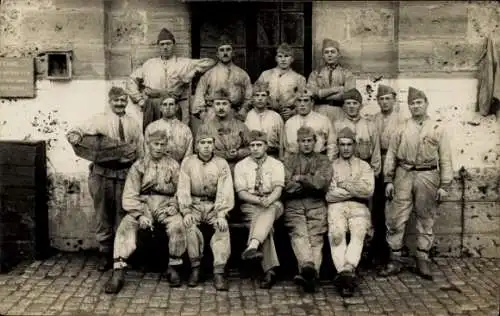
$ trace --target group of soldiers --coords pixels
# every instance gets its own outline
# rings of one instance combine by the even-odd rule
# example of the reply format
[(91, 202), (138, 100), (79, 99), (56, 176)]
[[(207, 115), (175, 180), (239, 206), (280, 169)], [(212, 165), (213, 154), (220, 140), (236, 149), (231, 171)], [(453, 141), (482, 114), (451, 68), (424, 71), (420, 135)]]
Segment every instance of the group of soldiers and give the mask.
[[(112, 87), (109, 92), (109, 110), (72, 129), (67, 136), (71, 144), (78, 144), (84, 135), (100, 134), (136, 146), (135, 158), (122, 157), (117, 167), (111, 168), (95, 163), (90, 164), (89, 187), (94, 203), (98, 225), (96, 238), (104, 258), (98, 270), (113, 269), (113, 275), (105, 287), (106, 293), (118, 293), (123, 286), (127, 261), (137, 246), (138, 231), (152, 229), (154, 225), (164, 225), (168, 238), (169, 263), (166, 275), (171, 286), (181, 286), (179, 270), (186, 252), (192, 269), (187, 284), (195, 287), (200, 281), (200, 264), (204, 251), (204, 238), (198, 226), (204, 222), (215, 229), (210, 241), (213, 258), (214, 287), (218, 290), (229, 290), (224, 268), (231, 254), (229, 213), (241, 212), (242, 220), (249, 228), (247, 246), (241, 255), (242, 259), (259, 263), (263, 271), (260, 288), (271, 288), (276, 281), (275, 269), (280, 265), (273, 237), (273, 224), (283, 215), (299, 270), (294, 280), (307, 291), (315, 290), (322, 260), (323, 236), (327, 233), (337, 275), (335, 281), (341, 295), (350, 297), (355, 289), (357, 268), (368, 236), (386, 243), (391, 257), (379, 272), (383, 276), (398, 274), (404, 267), (402, 258), (403, 238), (410, 213), (415, 209), (417, 230), (417, 270), (423, 278), (432, 278), (429, 260), (437, 203), (445, 197), (452, 179), (451, 156), (447, 134), (440, 124), (427, 115), (428, 99), (422, 91), (409, 87), (407, 102), (412, 117), (404, 121), (398, 111), (395, 89), (380, 84), (376, 95), (381, 110), (372, 121), (360, 116), (363, 100), (351, 72), (339, 65), (340, 49), (338, 42), (325, 38), (322, 47), (324, 66), (312, 72), (307, 80), (292, 69), (293, 49), (284, 43), (276, 51), (277, 67), (263, 72), (253, 86), (247, 73), (232, 62), (233, 48), (228, 37), (222, 37), (216, 53), (218, 61), (177, 57), (174, 53), (175, 39), (171, 32), (163, 28), (158, 37), (160, 56), (147, 61), (130, 76), (127, 89)], [(129, 98), (143, 111), (143, 128), (125, 111)], [(189, 100), (190, 83), (197, 73), (202, 73), (191, 107)]]

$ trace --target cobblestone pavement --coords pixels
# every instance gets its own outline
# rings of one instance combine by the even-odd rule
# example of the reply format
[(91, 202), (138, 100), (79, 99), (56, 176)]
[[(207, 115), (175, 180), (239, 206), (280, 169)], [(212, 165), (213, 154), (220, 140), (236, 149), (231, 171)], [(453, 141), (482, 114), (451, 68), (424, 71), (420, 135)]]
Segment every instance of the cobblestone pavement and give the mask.
[(95, 258), (79, 254), (59, 254), (47, 260), (19, 265), (7, 274), (0, 274), (0, 314), (15, 315), (221, 315), (430, 315), (498, 315), (499, 305), (500, 259), (436, 259), (434, 267), (434, 281), (426, 281), (407, 271), (398, 276), (385, 279), (378, 277), (372, 272), (363, 273), (360, 283), (360, 290), (353, 298), (343, 299), (338, 295), (330, 282), (325, 281), (316, 294), (305, 294), (298, 290), (291, 281), (280, 281), (272, 290), (260, 290), (256, 281), (231, 276), (230, 291), (217, 293), (213, 288), (210, 280), (198, 287), (170, 289), (167, 282), (157, 273), (128, 272), (125, 286), (118, 295), (107, 295), (102, 292), (103, 285), (110, 276), (110, 272), (100, 273), (95, 270), (96, 262)]

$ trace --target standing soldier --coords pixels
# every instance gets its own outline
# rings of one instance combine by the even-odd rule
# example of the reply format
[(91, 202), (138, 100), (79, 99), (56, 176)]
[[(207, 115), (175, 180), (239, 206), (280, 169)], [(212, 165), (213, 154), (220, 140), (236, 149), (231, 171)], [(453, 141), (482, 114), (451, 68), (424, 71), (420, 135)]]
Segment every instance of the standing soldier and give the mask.
[(278, 159), (282, 156), (283, 138), (283, 132), (284, 124), (283, 120), (279, 114), (272, 110), (267, 108), (269, 99), (269, 92), (268, 85), (262, 82), (258, 82), (254, 85), (253, 92), (253, 98), (252, 102), (253, 108), (248, 114), (245, 123), (249, 130), (258, 130), (264, 132), (268, 136), (267, 143), (267, 154)]
[(331, 161), (336, 151), (335, 136), (335, 132), (331, 123), (327, 117), (312, 110), (313, 106), (313, 100), (311, 91), (305, 88), (303, 91), (299, 91), (297, 102), (297, 113), (285, 123), (284, 132), (284, 143), (285, 153), (297, 153), (298, 151), (297, 132), (300, 127), (307, 126), (314, 130), (316, 137), (316, 141), (314, 151), (319, 153), (326, 154)]
[(153, 230), (154, 222), (165, 226), (166, 232), (169, 239), (168, 247), (170, 256), (168, 271), (169, 282), (172, 287), (180, 286), (180, 278), (177, 269), (182, 263), (181, 255), (186, 251), (186, 237), (181, 215), (178, 210), (178, 205), (175, 194), (177, 187), (179, 164), (166, 154), (167, 134), (163, 131), (157, 131), (149, 135), (147, 144), (148, 148), (146, 155), (141, 159), (135, 162), (128, 173), (123, 194), (123, 207), (127, 214), (123, 219), (118, 227), (114, 244), (114, 268), (112, 277), (105, 286), (105, 293), (118, 293), (123, 285), (126, 265), (126, 260), (130, 257), (137, 247), (137, 234), (139, 230)]
[[(396, 106), (396, 92), (392, 87), (380, 84), (377, 91), (377, 101), (380, 107), (380, 112), (375, 115), (374, 122), (380, 138), (381, 166), (383, 167), (391, 136), (395, 134), (398, 130), (403, 121), (399, 111), (399, 107)], [(386, 262), (388, 254), (388, 246), (386, 242), (385, 210), (386, 204), (384, 178), (382, 170), (376, 180), (375, 191), (373, 199), (373, 204), (372, 223), (374, 228), (373, 249), (374, 253), (371, 255), (379, 258), (373, 258), (380, 262)]]
[(268, 84), (271, 104), (270, 103), (271, 108), (280, 114), (285, 122), (296, 113), (295, 108), (295, 103), (297, 96), (297, 92), (302, 91), (306, 85), (306, 81), (305, 77), (299, 74), (290, 67), (294, 60), (293, 50), (288, 44), (284, 43), (277, 48), (276, 59), (277, 65), (275, 68), (264, 71), (257, 80), (257, 82), (264, 82)]
[(437, 214), (437, 203), (447, 196), (453, 176), (450, 145), (447, 133), (441, 124), (429, 117), (427, 113), (428, 99), (422, 91), (409, 86), (408, 97), (408, 105), (412, 117), (406, 121), (391, 139), (384, 166), (384, 175), (386, 184), (386, 196), (393, 201), (386, 214), (387, 228), (387, 241), (391, 250), (391, 260), (385, 269), (381, 271), (381, 275), (385, 276), (399, 273), (402, 268), (401, 252), (407, 222), (413, 209), (416, 213), (417, 241), (417, 271), (423, 278), (432, 279), (429, 257), (429, 252), (434, 241), (433, 227)]
[[(121, 198), (127, 173), (134, 160), (122, 156), (119, 161), (113, 166), (94, 162), (90, 164), (90, 170), (88, 182), (90, 194), (93, 200), (97, 225), (96, 230), (96, 238), (99, 245), (99, 250), (103, 256), (102, 262), (96, 267), (100, 271), (105, 271), (112, 268), (113, 263), (112, 250), (115, 231), (123, 215), (122, 203)], [(79, 126), (69, 131), (67, 140), (73, 145), (79, 144), (84, 135), (103, 135), (119, 142), (132, 144), (136, 148), (136, 158), (142, 156), (143, 148), (143, 137), (138, 122), (126, 112), (128, 97), (124, 89), (113, 86), (109, 91), (108, 96), (110, 109), (94, 116)]]
[(308, 79), (308, 86), (314, 93), (317, 100), (317, 104), (314, 110), (327, 116), (333, 124), (337, 119), (341, 118), (343, 114), (341, 110), (343, 102), (343, 95), (345, 91), (355, 88), (355, 79), (352, 73), (347, 69), (340, 65), (339, 61), (341, 57), (339, 43), (331, 39), (323, 39), (322, 51), (323, 57), (325, 65), (321, 68), (312, 72)]
[(216, 117), (203, 123), (199, 128), (197, 133), (208, 134), (214, 136), (214, 151), (216, 155), (227, 160), (232, 170), (236, 163), (250, 154), (248, 146), (249, 132), (245, 124), (241, 121), (235, 118), (231, 111), (230, 95), (226, 89), (221, 89), (214, 92), (214, 95), (212, 96), (214, 109)]
[(362, 97), (360, 93), (357, 89), (352, 89), (345, 92), (342, 110), (344, 114), (341, 119), (337, 120), (334, 124), (335, 131), (338, 133), (346, 127), (352, 130), (356, 136), (356, 149), (355, 156), (369, 163), (374, 171), (375, 176), (379, 176), (381, 169), (380, 141), (378, 132), (374, 124), (370, 121), (362, 117), (361, 118)]
[(237, 118), (244, 121), (247, 113), (250, 109), (250, 105), (252, 94), (252, 87), (250, 78), (247, 72), (233, 63), (233, 55), (234, 53), (231, 40), (226, 36), (221, 36), (217, 50), (217, 56), (218, 60), (217, 64), (203, 75), (198, 82), (193, 103), (193, 115), (198, 116), (203, 122), (213, 119), (215, 115), (211, 97), (215, 92), (222, 88), (227, 89), (229, 93), (229, 98), (232, 105), (236, 112)]
[(250, 140), (251, 155), (236, 164), (234, 172), (234, 185), (237, 193), (242, 202), (241, 207), (245, 222), (249, 225), (250, 229), (247, 247), (242, 254), (242, 260), (262, 259), (261, 263), (264, 273), (259, 288), (268, 289), (276, 282), (274, 269), (279, 266), (279, 262), (274, 244), (273, 229), (274, 222), (283, 214), (283, 206), (280, 199), (284, 185), (284, 165), (278, 160), (266, 155), (267, 137), (262, 131), (250, 131)]
[(181, 163), (183, 159), (193, 153), (193, 137), (191, 131), (188, 126), (177, 119), (176, 115), (178, 108), (177, 100), (174, 94), (166, 96), (161, 102), (160, 107), (162, 118), (149, 124), (145, 132), (145, 140), (148, 141), (148, 135), (162, 129), (167, 135), (167, 148), (166, 146), (167, 153), (179, 163)]
[(298, 262), (299, 274), (295, 278), (296, 283), (304, 287), (307, 292), (314, 292), (315, 284), (318, 277), (322, 260), (323, 238), (327, 230), (327, 211), (324, 197), (332, 176), (331, 163), (326, 156), (313, 151), (317, 139), (313, 129), (303, 126), (296, 132), (299, 145), (299, 153), (287, 156), (284, 161), (285, 169), (285, 224), (289, 229), (292, 247)]
[(172, 33), (163, 27), (158, 36), (157, 43), (159, 48), (160, 56), (148, 60), (140, 67), (133, 71), (128, 81), (128, 88), (130, 96), (133, 102), (138, 104), (143, 112), (143, 130), (145, 130), (148, 124), (161, 118), (160, 105), (164, 95), (170, 92), (174, 93), (180, 105), (182, 122), (189, 125), (189, 107), (190, 83), (197, 72), (203, 73), (213, 66), (215, 62), (211, 59), (207, 58), (197, 60), (189, 58), (175, 56), (174, 51), (176, 42)]
[(231, 252), (229, 228), (227, 219), (228, 213), (234, 208), (234, 191), (231, 173), (228, 163), (222, 158), (214, 156), (214, 136), (207, 134), (199, 133), (196, 140), (197, 154), (189, 156), (182, 162), (177, 193), (181, 213), (184, 217), (184, 221), (187, 231), (187, 248), (192, 270), (188, 283), (192, 288), (197, 285), (199, 281), (200, 265), (204, 250), (204, 241), (203, 236), (198, 227), (202, 222), (213, 226), (214, 232), (210, 242), (214, 258), (213, 266), (214, 278), (214, 285), (217, 290), (228, 291), (228, 283), (224, 276), (226, 264)]
[[(333, 262), (338, 273), (336, 284), (342, 296), (352, 296), (355, 287), (356, 275), (356, 269), (361, 257), (365, 237), (371, 224), (368, 202), (374, 192), (374, 176), (373, 171), (369, 164), (355, 156), (356, 137), (353, 131), (347, 127), (338, 133), (338, 145), (340, 157), (333, 162), (334, 174), (325, 198), (328, 204), (328, 232)], [(350, 232), (350, 240), (347, 245), (346, 232)]]

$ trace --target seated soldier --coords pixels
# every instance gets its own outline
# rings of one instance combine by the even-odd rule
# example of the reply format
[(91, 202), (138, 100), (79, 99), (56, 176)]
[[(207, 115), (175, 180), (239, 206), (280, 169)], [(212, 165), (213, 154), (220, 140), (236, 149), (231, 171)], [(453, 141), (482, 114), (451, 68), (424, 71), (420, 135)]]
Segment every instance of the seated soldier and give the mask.
[(250, 144), (251, 156), (245, 158), (234, 166), (234, 185), (237, 193), (242, 202), (240, 209), (243, 215), (243, 220), (249, 225), (250, 229), (247, 247), (242, 256), (243, 260), (260, 259), (264, 274), (260, 287), (264, 289), (270, 289), (275, 282), (275, 275), (274, 268), (279, 267), (279, 262), (274, 244), (273, 229), (274, 222), (283, 214), (283, 206), (280, 199), (284, 185), (284, 166), (280, 161), (267, 155), (267, 135), (263, 132), (252, 130), (250, 134)]
[(118, 227), (114, 243), (114, 268), (112, 277), (105, 286), (105, 293), (118, 293), (123, 286), (125, 273), (126, 261), (136, 249), (138, 229), (153, 230), (153, 223), (156, 222), (165, 226), (166, 232), (169, 238), (168, 246), (170, 255), (168, 273), (169, 282), (172, 287), (180, 286), (180, 278), (176, 268), (183, 263), (181, 257), (186, 250), (186, 237), (182, 217), (178, 210), (177, 200), (175, 195), (177, 187), (179, 164), (172, 158), (166, 155), (167, 137), (165, 131), (156, 131), (147, 136), (148, 142), (148, 150), (144, 157), (134, 163), (130, 169), (125, 184), (122, 200), (123, 208), (127, 215), (123, 218)]
[(296, 283), (302, 286), (307, 293), (314, 291), (322, 260), (323, 237), (327, 230), (327, 211), (324, 197), (332, 176), (331, 163), (327, 156), (314, 152), (316, 136), (312, 128), (304, 126), (297, 131), (297, 138), (299, 146), (299, 153), (289, 155), (284, 159), (285, 171), (285, 224), (289, 229), (291, 244), (297, 260), (300, 274), (295, 277)]
[(184, 217), (184, 222), (187, 232), (187, 249), (191, 264), (192, 271), (188, 283), (192, 287), (197, 285), (199, 281), (200, 262), (204, 251), (204, 241), (203, 236), (198, 227), (201, 223), (211, 224), (215, 231), (210, 242), (214, 258), (213, 266), (214, 278), (214, 285), (217, 290), (228, 291), (228, 284), (224, 276), (225, 268), (231, 252), (230, 238), (227, 218), (228, 212), (234, 208), (234, 193), (231, 172), (228, 164), (224, 159), (214, 155), (214, 138), (211, 134), (198, 133), (196, 139), (196, 154), (187, 157), (182, 161), (177, 194), (180, 210)]
[[(333, 162), (334, 174), (325, 198), (328, 204), (328, 232), (333, 262), (338, 274), (336, 284), (342, 296), (352, 296), (355, 286), (356, 276), (355, 271), (360, 260), (365, 237), (371, 225), (370, 212), (368, 208), (368, 202), (374, 192), (374, 172), (368, 163), (354, 156), (356, 136), (353, 131), (346, 127), (338, 135), (337, 142), (340, 157)], [(350, 241), (347, 245), (346, 238), (346, 232), (350, 232)]]

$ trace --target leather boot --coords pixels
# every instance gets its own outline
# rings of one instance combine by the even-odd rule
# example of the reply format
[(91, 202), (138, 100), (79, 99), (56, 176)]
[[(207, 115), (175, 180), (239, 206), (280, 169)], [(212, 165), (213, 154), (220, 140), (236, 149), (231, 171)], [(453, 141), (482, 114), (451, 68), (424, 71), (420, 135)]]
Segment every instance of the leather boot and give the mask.
[(113, 257), (112, 253), (104, 253), (99, 260), (98, 264), (97, 265), (97, 270), (100, 272), (104, 272), (109, 270), (113, 268)]
[(399, 261), (395, 260), (391, 260), (383, 269), (378, 272), (379, 276), (386, 277), (399, 274), (401, 271), (403, 267), (402, 263)]
[(305, 291), (306, 292), (311, 293), (315, 291), (315, 285), (317, 277), (317, 273), (315, 267), (314, 269), (314, 264), (310, 263), (312, 264), (307, 264), (302, 268), (301, 275), (306, 282), (305, 283), (303, 287)]
[(109, 294), (113, 294), (120, 293), (118, 292), (122, 289), (124, 282), (125, 270), (123, 269), (114, 269), (112, 275), (111, 279), (105, 284), (105, 293)]
[(275, 284), (276, 280), (276, 279), (274, 271), (269, 271), (267, 272), (266, 272), (261, 280), (260, 284), (260, 288), (263, 289), (269, 289)]
[(215, 273), (214, 276), (214, 286), (217, 291), (228, 291), (229, 289), (228, 281), (227, 280), (224, 275), (225, 274), (219, 273)]
[(195, 287), (197, 286), (199, 282), (199, 278), (200, 268), (198, 267), (193, 267), (188, 281), (188, 286), (191, 287)]
[(341, 289), (340, 293), (342, 297), (352, 297), (354, 293), (355, 285), (355, 276), (354, 272), (346, 271), (341, 273), (343, 276), (344, 282), (343, 280), (343, 285)]
[(167, 272), (167, 276), (170, 287), (180, 287), (181, 285), (181, 279), (179, 274), (175, 267), (171, 266), (169, 266)]
[(417, 266), (417, 273), (423, 278), (427, 280), (432, 280), (433, 278), (431, 271), (431, 265), (430, 260), (417, 258), (416, 264)]

